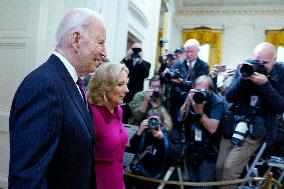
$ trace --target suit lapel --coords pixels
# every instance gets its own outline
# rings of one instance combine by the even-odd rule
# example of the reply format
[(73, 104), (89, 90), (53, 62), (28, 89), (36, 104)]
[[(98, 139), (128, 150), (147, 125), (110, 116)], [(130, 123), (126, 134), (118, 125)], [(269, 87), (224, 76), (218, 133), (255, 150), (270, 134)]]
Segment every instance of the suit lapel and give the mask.
[[(91, 113), (89, 113), (83, 100), (71, 76), (66, 68), (59, 58), (54, 55), (52, 55), (49, 60), (57, 69), (59, 71), (60, 75), (63, 79), (68, 92), (70, 95), (74, 103), (82, 116), (83, 117), (87, 127), (92, 136), (94, 136), (93, 122), (91, 117)], [(90, 109), (89, 109), (90, 111), (92, 110)]]

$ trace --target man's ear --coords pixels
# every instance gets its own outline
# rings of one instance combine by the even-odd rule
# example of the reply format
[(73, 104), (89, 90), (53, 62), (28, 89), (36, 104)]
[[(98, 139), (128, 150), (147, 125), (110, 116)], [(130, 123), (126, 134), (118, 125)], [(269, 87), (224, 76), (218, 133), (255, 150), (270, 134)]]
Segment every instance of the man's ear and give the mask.
[(77, 53), (80, 47), (80, 37), (81, 37), (79, 32), (75, 32), (72, 34), (72, 38), (71, 41), (73, 49), (74, 49)]

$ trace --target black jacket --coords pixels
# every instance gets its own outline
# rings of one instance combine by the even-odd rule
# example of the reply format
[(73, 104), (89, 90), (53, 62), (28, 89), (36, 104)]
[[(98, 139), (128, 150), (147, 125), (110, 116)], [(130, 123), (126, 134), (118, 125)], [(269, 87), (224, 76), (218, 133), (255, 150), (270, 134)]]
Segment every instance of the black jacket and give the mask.
[(131, 101), (134, 95), (138, 92), (143, 90), (144, 80), (146, 78), (149, 76), (149, 72), (151, 65), (150, 63), (144, 60), (134, 65), (134, 63), (133, 59), (128, 60), (124, 59), (121, 62), (125, 64), (129, 70), (129, 76), (128, 74), (129, 80), (128, 87), (129, 91), (126, 96), (124, 100), (126, 103)]
[(265, 118), (266, 136), (266, 141), (269, 146), (274, 143), (276, 139), (277, 133), (277, 127), (273, 125), (275, 125), (275, 116), (284, 112), (284, 63), (276, 63), (273, 68), (273, 69), (268, 77), (268, 82), (260, 86), (256, 85), (250, 81), (241, 79), (239, 72), (239, 68), (235, 73), (231, 85), (227, 89), (225, 94), (226, 98), (229, 103), (240, 103), (240, 109), (238, 110), (242, 114), (249, 113), (249, 104), (251, 95), (255, 95), (259, 96), (260, 100), (260, 110), (261, 110), (260, 114)]

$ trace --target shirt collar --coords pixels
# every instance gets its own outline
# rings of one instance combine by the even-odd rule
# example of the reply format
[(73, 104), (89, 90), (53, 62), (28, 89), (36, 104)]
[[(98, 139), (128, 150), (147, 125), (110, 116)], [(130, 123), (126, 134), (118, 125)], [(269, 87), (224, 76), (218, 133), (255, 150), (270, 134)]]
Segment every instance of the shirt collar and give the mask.
[(122, 120), (122, 110), (117, 106), (115, 109), (113, 115), (110, 111), (106, 106), (102, 105), (95, 105), (106, 121), (108, 124), (112, 118), (116, 118), (117, 119)]
[[(195, 64), (197, 61), (197, 60), (193, 61), (191, 63), (191, 68), (193, 68)], [(187, 63), (188, 67), (190, 65), (188, 60)]]
[(76, 83), (78, 79), (78, 77), (77, 73), (75, 69), (69, 61), (62, 55), (59, 52), (55, 51), (52, 53), (59, 58), (63, 63), (66, 68), (74, 81)]

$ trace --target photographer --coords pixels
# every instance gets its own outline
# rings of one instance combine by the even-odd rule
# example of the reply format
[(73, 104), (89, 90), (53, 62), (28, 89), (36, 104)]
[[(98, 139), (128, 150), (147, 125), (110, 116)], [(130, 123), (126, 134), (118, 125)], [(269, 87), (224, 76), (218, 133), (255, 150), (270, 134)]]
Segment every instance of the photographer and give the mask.
[(126, 57), (121, 61), (121, 62), (125, 64), (129, 70), (129, 81), (128, 85), (129, 91), (124, 99), (124, 102), (127, 103), (131, 101), (135, 93), (136, 93), (143, 90), (144, 83), (144, 79), (148, 77), (151, 64), (143, 59), (143, 54), (142, 50), (141, 45), (140, 43), (134, 43), (131, 49), (127, 51)]
[[(194, 39), (189, 39), (184, 45), (184, 49), (186, 56), (185, 60), (181, 59), (174, 64), (171, 69), (165, 69), (163, 76), (169, 77), (165, 79), (171, 81), (167, 83), (172, 86), (170, 91), (170, 95), (164, 95), (166, 96), (170, 96), (170, 104), (168, 108), (173, 118), (175, 117), (176, 113), (183, 102), (178, 99), (182, 99), (183, 95), (186, 95), (192, 87), (192, 84), (195, 82), (196, 78), (202, 75), (209, 75), (209, 68), (208, 64), (203, 61), (198, 57), (198, 53), (200, 49), (200, 45), (198, 41)], [(175, 118), (174, 120), (175, 123)]]
[[(217, 180), (231, 180), (239, 178), (245, 166), (255, 151), (265, 139), (269, 149), (281, 140), (276, 136), (280, 133), (276, 117), (283, 114), (284, 110), (284, 65), (276, 62), (276, 55), (274, 46), (270, 43), (264, 42), (256, 46), (253, 52), (253, 59), (244, 61), (244, 63), (238, 66), (231, 84), (225, 93), (227, 101), (232, 104), (231, 111), (226, 113), (224, 122), (224, 126), (222, 129), (223, 137), (221, 141), (217, 164)], [(222, 188), (235, 188), (236, 186), (223, 186)]]
[(159, 75), (155, 75), (150, 79), (149, 84), (149, 89), (146, 91), (141, 91), (135, 94), (133, 100), (129, 103), (129, 107), (132, 113), (133, 117), (132, 116), (129, 120), (130, 125), (131, 124), (137, 125), (145, 118), (147, 114), (149, 109), (154, 108), (158, 109), (157, 108), (161, 107), (164, 100), (164, 98), (161, 93), (162, 86), (161, 85), (160, 77)]
[[(168, 157), (169, 147), (168, 133), (172, 127), (172, 123), (170, 119), (169, 115), (163, 107), (159, 109), (151, 109), (148, 113), (147, 119), (144, 119), (141, 123), (135, 135), (131, 138), (130, 143), (131, 149), (136, 152), (136, 156), (130, 165), (129, 168), (131, 172), (153, 178), (162, 178), (169, 166), (167, 161)], [(157, 188), (157, 183), (147, 183), (144, 181), (134, 181), (132, 182), (128, 182), (128, 187), (143, 188)]]
[[(218, 127), (224, 113), (224, 105), (221, 97), (213, 92), (213, 83), (210, 77), (204, 75), (196, 78), (194, 89), (191, 89), (184, 103), (178, 113), (178, 120), (184, 122), (184, 126), (187, 145), (184, 155), (187, 163), (188, 174), (188, 180), (195, 182), (203, 182), (214, 181), (215, 177), (215, 164), (217, 157), (220, 138)], [(205, 188), (213, 188), (211, 187), (202, 187)]]

